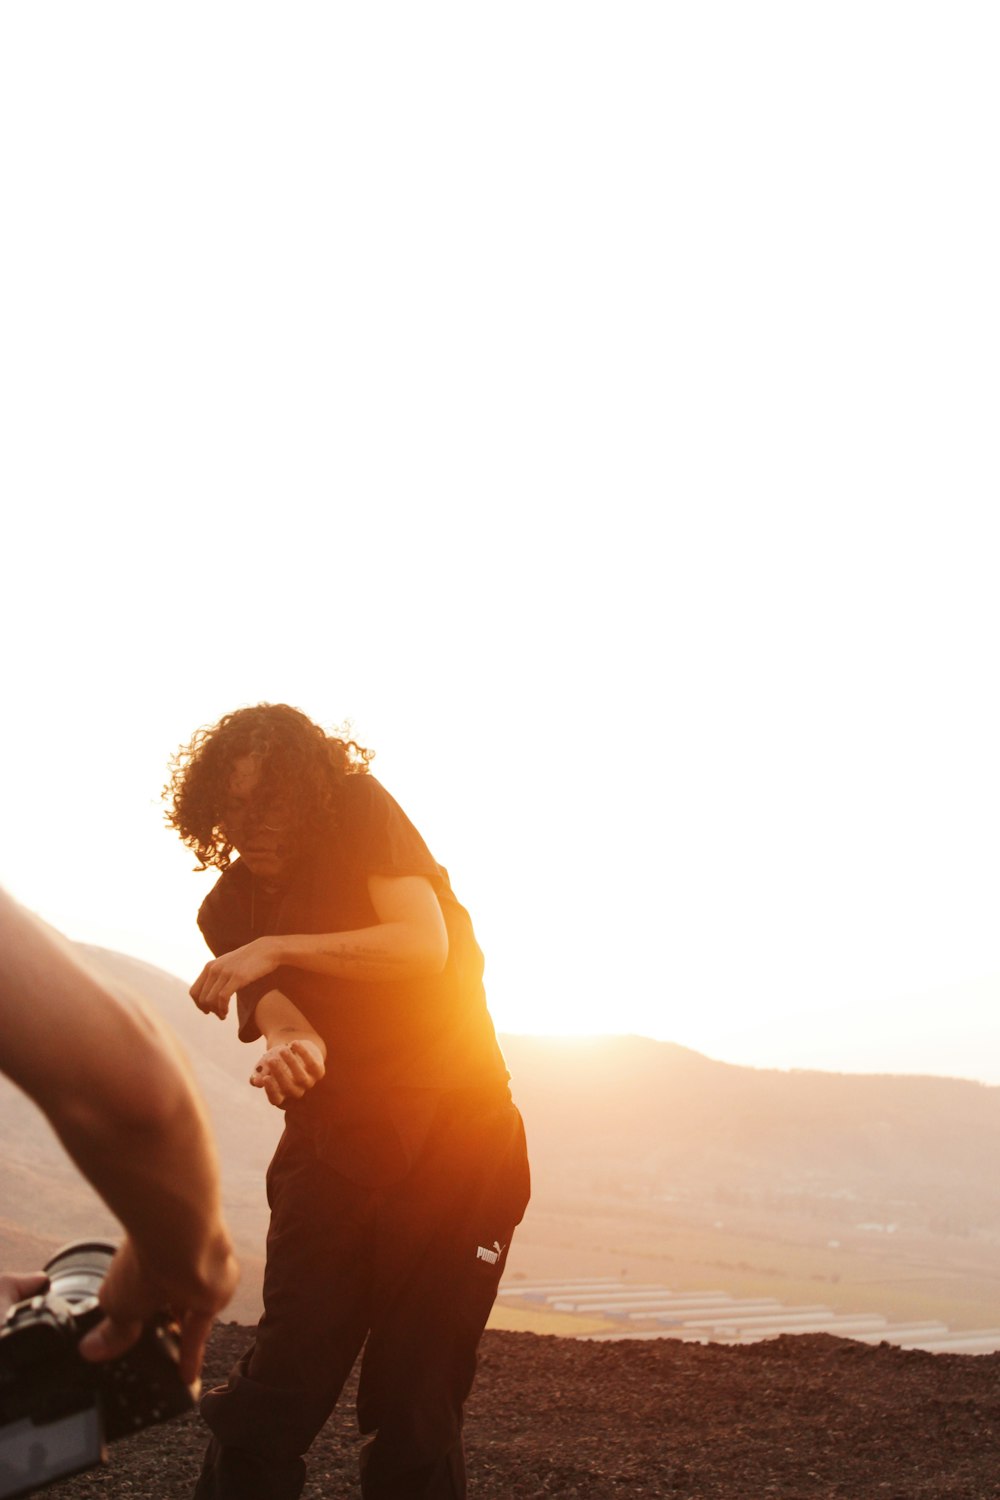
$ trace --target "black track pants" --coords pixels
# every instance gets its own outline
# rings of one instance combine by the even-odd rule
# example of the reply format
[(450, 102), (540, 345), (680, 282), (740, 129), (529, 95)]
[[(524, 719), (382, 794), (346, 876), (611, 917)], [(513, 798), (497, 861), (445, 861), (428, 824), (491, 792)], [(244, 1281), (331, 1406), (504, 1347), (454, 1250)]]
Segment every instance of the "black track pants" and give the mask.
[(445, 1105), (437, 1116), (415, 1163), (401, 1181), (378, 1190), (351, 1181), (308, 1150), (287, 1128), (267, 1175), (271, 1211), (263, 1314), (254, 1345), (223, 1385), (203, 1396), (201, 1412), (214, 1435), (194, 1500), (295, 1500), (305, 1484), (302, 1456), (330, 1414), (360, 1349), (364, 1346), (358, 1394), (358, 1427), (373, 1438), (361, 1452), (361, 1490), (368, 1500), (462, 1500), (466, 1493), (461, 1433), (462, 1409), (474, 1377), (477, 1346), (496, 1294), (511, 1237), (528, 1201), (528, 1172), (523, 1129), (517, 1109), (508, 1100), (487, 1110)]

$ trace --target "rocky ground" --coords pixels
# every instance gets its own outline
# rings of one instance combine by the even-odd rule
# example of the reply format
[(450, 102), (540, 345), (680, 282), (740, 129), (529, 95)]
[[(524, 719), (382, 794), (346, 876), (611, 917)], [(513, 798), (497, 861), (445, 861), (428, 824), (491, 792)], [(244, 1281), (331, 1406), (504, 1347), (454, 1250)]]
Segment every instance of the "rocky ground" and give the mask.
[[(787, 1336), (748, 1346), (692, 1345), (665, 1339), (640, 1342), (590, 1342), (490, 1330), (482, 1342), (479, 1375), (467, 1409), (466, 1442), (471, 1500), (531, 1500), (535, 1497), (669, 1497), (673, 1500), (833, 1500), (985, 1500), (1000, 1496), (1000, 1356), (931, 1355), (816, 1335)], [(108, 1465), (50, 1488), (53, 1500), (188, 1500), (199, 1467), (205, 1432), (193, 1414), (113, 1445)], [(358, 1495), (352, 1384), (312, 1450), (304, 1500)], [(216, 1327), (205, 1372), (207, 1384), (219, 1380), (251, 1335), (232, 1322)]]

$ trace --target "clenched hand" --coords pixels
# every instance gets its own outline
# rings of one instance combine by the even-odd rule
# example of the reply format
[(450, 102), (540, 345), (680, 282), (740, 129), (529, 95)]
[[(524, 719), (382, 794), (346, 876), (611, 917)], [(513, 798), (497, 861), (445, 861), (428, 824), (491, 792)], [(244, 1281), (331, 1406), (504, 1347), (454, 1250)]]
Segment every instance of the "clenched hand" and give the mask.
[(280, 1107), (289, 1100), (300, 1098), (325, 1075), (325, 1064), (320, 1047), (311, 1040), (298, 1039), (269, 1048), (261, 1057), (249, 1080), (253, 1086), (264, 1089), (269, 1102)]

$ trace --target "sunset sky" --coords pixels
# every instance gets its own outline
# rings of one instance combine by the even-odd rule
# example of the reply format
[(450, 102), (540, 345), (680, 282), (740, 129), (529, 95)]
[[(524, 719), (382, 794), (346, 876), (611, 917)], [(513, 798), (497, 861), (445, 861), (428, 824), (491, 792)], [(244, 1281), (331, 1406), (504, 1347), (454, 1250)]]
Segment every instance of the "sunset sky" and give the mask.
[(542, 4), (346, 7), (41, 4), (0, 12), (0, 187), (5, 210), (0, 348), (5, 767), (0, 803), (0, 883), (72, 937), (135, 954), (190, 979), (206, 959), (193, 915), (210, 882), (161, 824), (168, 755), (197, 728), (242, 703), (287, 700), (329, 726), (348, 719), (473, 912), (501, 1031), (635, 1031), (753, 1065), (951, 1073), (1000, 1084), (1000, 718), (996, 710), (1000, 212), (995, 186), (997, 16), (988, 4)]

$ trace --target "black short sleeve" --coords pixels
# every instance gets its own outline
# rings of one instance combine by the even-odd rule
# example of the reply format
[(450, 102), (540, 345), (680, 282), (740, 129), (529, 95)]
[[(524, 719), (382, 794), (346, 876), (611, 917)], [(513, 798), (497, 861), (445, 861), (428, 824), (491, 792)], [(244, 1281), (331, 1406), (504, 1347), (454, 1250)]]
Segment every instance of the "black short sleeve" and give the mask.
[(349, 778), (345, 785), (342, 833), (358, 872), (364, 875), (404, 876), (417, 874), (426, 876), (437, 884), (442, 872), (421, 835), (399, 805), (374, 777), (365, 775)]

